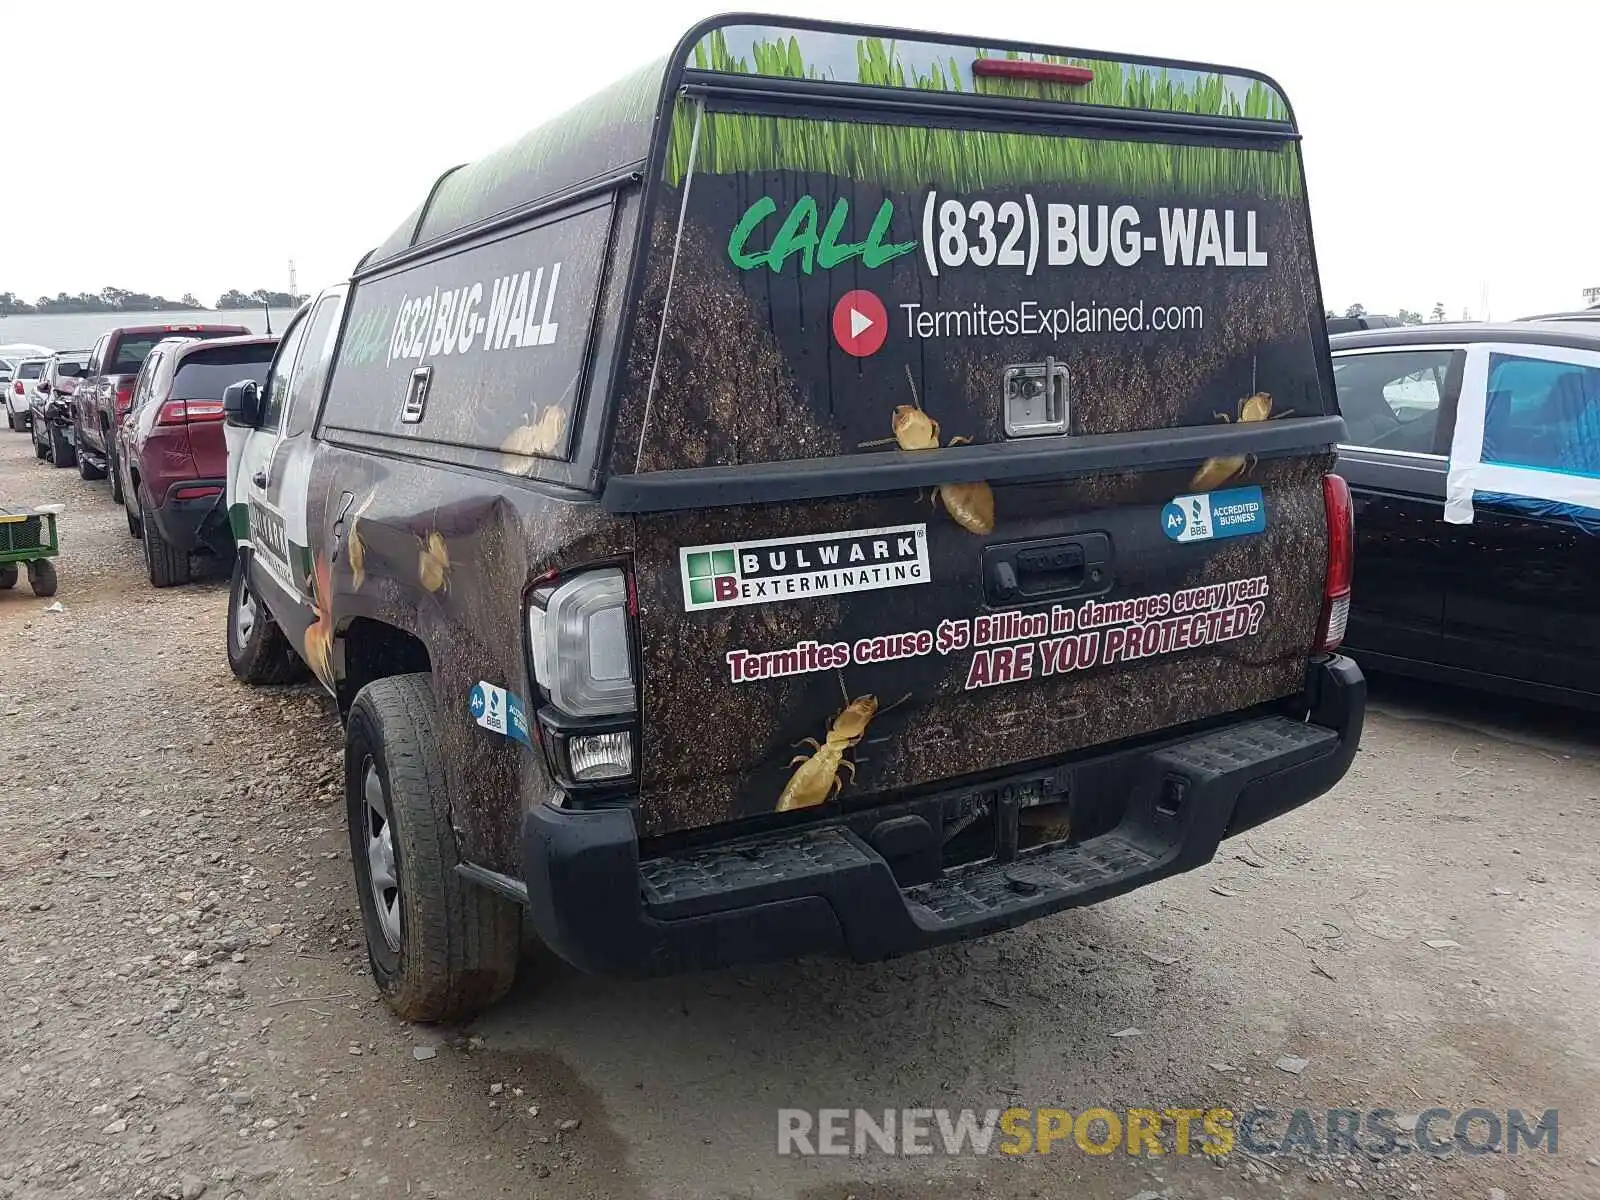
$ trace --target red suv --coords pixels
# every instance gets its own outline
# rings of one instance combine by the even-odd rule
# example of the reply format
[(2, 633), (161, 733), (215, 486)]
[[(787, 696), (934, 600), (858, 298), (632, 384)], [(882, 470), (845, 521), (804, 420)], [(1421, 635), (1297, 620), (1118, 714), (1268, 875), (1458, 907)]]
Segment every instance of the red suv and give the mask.
[(74, 419), (73, 439), (80, 476), (87, 480), (104, 479), (109, 472), (113, 477), (113, 501), (122, 501), (121, 482), (123, 475), (114, 462), (118, 449), (114, 436), (129, 407), (134, 380), (148, 351), (159, 341), (176, 337), (205, 339), (249, 335), (252, 331), (244, 325), (220, 324), (175, 325), (119, 327), (106, 331), (95, 344), (73, 397)]
[(222, 557), (233, 552), (224, 496), (227, 472), (222, 396), (227, 385), (248, 379), (263, 383), (278, 339), (272, 335), (209, 339), (177, 337), (157, 342), (142, 362), (117, 439), (122, 449), (114, 461), (131, 536), (142, 538), (149, 577), (156, 588), (189, 582), (191, 554), (208, 552)]

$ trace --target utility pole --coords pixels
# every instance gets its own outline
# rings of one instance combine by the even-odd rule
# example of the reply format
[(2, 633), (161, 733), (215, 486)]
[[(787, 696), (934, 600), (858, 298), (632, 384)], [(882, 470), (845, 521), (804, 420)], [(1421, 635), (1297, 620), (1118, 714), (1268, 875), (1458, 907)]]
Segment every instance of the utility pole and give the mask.
[(297, 272), (295, 262), (291, 257), (288, 262), (289, 293), (291, 297), (298, 297)]

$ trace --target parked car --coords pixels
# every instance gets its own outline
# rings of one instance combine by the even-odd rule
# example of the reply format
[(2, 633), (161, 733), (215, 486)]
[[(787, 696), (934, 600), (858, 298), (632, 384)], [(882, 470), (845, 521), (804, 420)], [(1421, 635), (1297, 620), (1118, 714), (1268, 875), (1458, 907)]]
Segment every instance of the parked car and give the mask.
[[(251, 334), (247, 327), (229, 324), (185, 324), (112, 328), (100, 337), (90, 352), (89, 364), (74, 394), (74, 444), (80, 476), (87, 480), (104, 479), (114, 465), (114, 432), (132, 399), (133, 382), (145, 357), (159, 341), (176, 336), (203, 338), (228, 337)], [(119, 477), (112, 471), (113, 500), (122, 501)]]
[(52, 353), (50, 348), (27, 343), (0, 344), (0, 383), (8, 384), (12, 382), (12, 377), (18, 363), (26, 358), (46, 357)]
[(263, 383), (278, 338), (263, 336), (205, 340), (182, 338), (162, 340), (147, 354), (136, 379), (131, 404), (119, 434), (115, 458), (130, 535), (142, 539), (151, 584), (163, 587), (189, 582), (192, 554), (232, 555), (234, 546), (224, 497), (227, 455), (222, 423), (222, 394), (228, 385), (245, 379)]
[(1331, 339), (1336, 385), (1348, 430), (1338, 469), (1350, 482), (1356, 514), (1356, 591), (1345, 645), (1364, 666), (1563, 703), (1600, 707), (1600, 486), (1600, 326), (1515, 323), (1434, 325), (1342, 335)]
[(13, 369), (11, 382), (5, 390), (7, 426), (14, 432), (25, 432), (31, 428), (30, 406), (47, 359), (38, 357), (20, 359)]
[[(512, 982), (523, 905), (546, 945), (586, 970), (642, 974), (820, 951), (876, 959), (995, 930), (1125, 892), (1211, 860), (1222, 840), (1311, 800), (1339, 781), (1356, 750), (1366, 694), (1360, 670), (1340, 655), (1352, 541), (1347, 488), (1328, 468), (1341, 432), (1326, 341), (1304, 314), (1320, 297), (1296, 132), (1287, 103), (1264, 77), (1129, 61), (1072, 67), (1058, 48), (998, 45), (986, 55), (922, 34), (773, 18), (702, 23), (665, 59), (487, 158), (445, 174), (408, 221), (286, 327), (266, 381), (227, 389), (228, 503), (240, 541), (229, 604), (227, 656), (242, 681), (280, 681), (308, 667), (344, 713), (347, 820), (367, 945), (378, 988), (406, 1019), (455, 1019), (492, 1003)], [(1092, 72), (1104, 84), (1093, 106), (1069, 103)], [(716, 96), (716, 120), (692, 118), (705, 94)], [(1032, 210), (1037, 274), (1027, 271)]]
[(54, 354), (47, 360), (30, 406), (31, 430), (37, 457), (51, 461), (55, 467), (69, 467), (75, 464), (72, 436), (73, 413), (72, 398), (79, 379), (87, 364), (89, 351), (81, 350)]
[(1359, 316), (1325, 317), (1326, 330), (1330, 335), (1352, 331), (1401, 326), (1401, 322), (1395, 317), (1377, 314), (1364, 314)]

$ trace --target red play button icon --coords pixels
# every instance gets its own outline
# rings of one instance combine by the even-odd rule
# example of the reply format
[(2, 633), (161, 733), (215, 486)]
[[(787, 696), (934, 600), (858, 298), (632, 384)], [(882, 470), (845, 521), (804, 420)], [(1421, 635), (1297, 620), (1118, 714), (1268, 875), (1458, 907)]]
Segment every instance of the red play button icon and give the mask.
[(833, 312), (832, 322), (833, 334), (840, 347), (848, 354), (858, 357), (866, 357), (875, 353), (882, 347), (888, 332), (887, 312), (881, 300), (871, 291), (857, 289), (846, 293), (838, 301)]

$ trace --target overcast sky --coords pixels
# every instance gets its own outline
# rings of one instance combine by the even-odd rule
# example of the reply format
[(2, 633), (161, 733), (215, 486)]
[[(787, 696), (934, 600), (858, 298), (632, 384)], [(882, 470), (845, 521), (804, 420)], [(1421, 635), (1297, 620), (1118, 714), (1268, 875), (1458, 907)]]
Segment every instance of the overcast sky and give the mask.
[[(209, 304), (225, 289), (284, 288), (291, 257), (305, 291), (342, 277), (416, 205), (440, 170), (512, 139), (626, 69), (664, 53), (689, 24), (717, 7), (674, 0), (553, 4), (488, 0), (284, 0), (172, 7), (129, 0), (0, 0), (0, 288), (27, 297), (116, 286), (176, 297), (190, 290)], [(1278, 0), (1120, 0), (1107, 4), (928, 0), (827, 0), (818, 6), (773, 2), (768, 9), (1108, 51), (1184, 57), (1263, 70), (1282, 84), (1301, 124), (1325, 299), (1339, 310), (1358, 300), (1374, 311), (1447, 309), (1506, 318), (1579, 303), (1583, 287), (1600, 285), (1600, 76), (1595, 59), (1600, 9), (1592, 0), (1522, 0), (1514, 4), (1301, 4)]]

